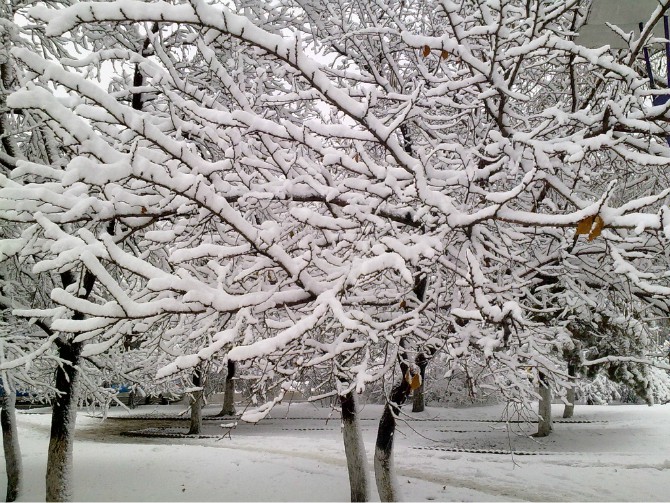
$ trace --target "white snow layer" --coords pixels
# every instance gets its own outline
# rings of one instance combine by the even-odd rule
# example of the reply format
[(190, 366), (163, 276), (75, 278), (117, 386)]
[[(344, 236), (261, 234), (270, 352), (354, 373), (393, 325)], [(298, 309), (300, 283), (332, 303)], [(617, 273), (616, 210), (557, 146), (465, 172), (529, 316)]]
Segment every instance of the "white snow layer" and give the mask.
[[(399, 422), (396, 440), (395, 464), (404, 499), (411, 501), (664, 501), (670, 493), (670, 435), (666, 434), (670, 418), (670, 406), (577, 406), (574, 420), (588, 420), (592, 423), (556, 423), (551, 437), (537, 441), (522, 433), (531, 433), (533, 428), (513, 424), (509, 439), (503, 423), (480, 421), (500, 418), (502, 406), (450, 409), (428, 407), (425, 413), (408, 415), (409, 423)], [(172, 422), (102, 420), (79, 414), (74, 455), (74, 501), (347, 501), (350, 495), (338, 412), (305, 403), (278, 406), (265, 421), (255, 425), (238, 422), (228, 438), (219, 421), (205, 421), (204, 432), (217, 438), (192, 439), (138, 438), (118, 437), (119, 431), (176, 424)], [(17, 414), (26, 477), (22, 501), (43, 500), (50, 414)], [(368, 455), (371, 459), (381, 405), (362, 406), (362, 429)], [(499, 455), (443, 451), (434, 448), (468, 448), (509, 450), (510, 442), (517, 451), (539, 453), (535, 455)], [(140, 415), (169, 413), (176, 416), (183, 406), (142, 406), (131, 413)], [(219, 405), (206, 407), (204, 415), (217, 413)], [(115, 409), (109, 415), (128, 415), (127, 411)], [(0, 493), (4, 492), (5, 476), (0, 474)], [(554, 405), (555, 418), (559, 418), (562, 406)], [(371, 487), (372, 499), (377, 499), (376, 489)], [(461, 421), (475, 418), (481, 422)]]

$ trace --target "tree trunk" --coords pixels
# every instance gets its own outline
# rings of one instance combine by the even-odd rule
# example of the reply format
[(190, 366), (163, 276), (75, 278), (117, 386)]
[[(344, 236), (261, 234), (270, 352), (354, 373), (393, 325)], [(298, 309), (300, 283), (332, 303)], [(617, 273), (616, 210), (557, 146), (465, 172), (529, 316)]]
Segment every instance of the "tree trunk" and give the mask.
[[(202, 388), (198, 391), (192, 392), (190, 399), (191, 414), (190, 417), (190, 428), (188, 434), (193, 435), (199, 435), (202, 430), (202, 414), (203, 398), (204, 392)], [(196, 387), (202, 387), (202, 369), (196, 369), (193, 375), (193, 385)]]
[[(144, 84), (144, 77), (140, 70), (139, 64), (135, 64), (133, 80), (133, 86), (140, 89)], [(132, 93), (131, 107), (135, 110), (142, 110), (143, 106), (143, 95), (140, 91), (139, 93)], [(142, 56), (146, 56), (150, 55), (149, 47), (151, 43), (150, 39), (147, 37), (143, 42), (142, 50), (141, 52)], [(154, 22), (151, 28), (151, 32), (154, 34), (158, 33), (159, 27), (158, 23)]]
[(418, 388), (413, 391), (413, 403), (412, 412), (423, 412), (425, 409), (425, 403), (424, 386), (426, 369), (428, 361), (424, 353), (420, 353), (417, 355), (416, 362), (420, 370), (421, 382)]
[(406, 400), (411, 390), (410, 384), (406, 378), (408, 368), (407, 364), (401, 363), (401, 377), (402, 381), (393, 388), (389, 401), (385, 406), (379, 425), (374, 458), (375, 479), (379, 495), (381, 501), (398, 501), (399, 493), (393, 470), (393, 445), (396, 422), (395, 418), (400, 411), (400, 407)]
[(367, 459), (363, 440), (357, 415), (355, 395), (353, 391), (339, 397), (342, 409), (343, 432), (343, 436), (350, 486), (351, 502), (365, 502), (369, 499)]
[(538, 430), (535, 436), (538, 437), (545, 437), (549, 435), (552, 429), (551, 405), (552, 395), (548, 380), (544, 374), (540, 373), (539, 376), (539, 392), (540, 396), (539, 407), (539, 413)]
[(21, 490), (22, 480), (22, 462), (18, 436), (15, 410), (16, 398), (16, 394), (11, 386), (5, 386), (5, 390), (1, 400), (2, 409), (0, 413), (0, 422), (2, 430), (4, 452), (6, 465), (7, 481), (7, 486), (6, 501), (11, 502), (16, 500)]
[[(572, 418), (574, 414), (575, 401), (576, 395), (575, 388), (576, 384), (574, 380), (572, 380), (570, 386), (567, 390), (567, 394), (566, 398), (569, 403), (565, 405), (563, 414), (563, 418)], [(568, 375), (574, 379), (576, 376), (576, 368), (574, 365), (568, 364)]]
[(234, 379), (236, 371), (236, 365), (234, 361), (229, 360), (227, 364), (227, 374), (225, 383), (223, 407), (219, 415), (222, 416), (231, 416), (235, 415), (236, 411), (234, 404), (235, 392), (235, 383)]
[(399, 496), (398, 489), (393, 468), (393, 442), (395, 430), (395, 415), (391, 407), (388, 403), (384, 408), (379, 426), (376, 444), (374, 460), (375, 478), (380, 500), (384, 502), (398, 501)]
[(423, 378), (419, 387), (413, 393), (412, 408), (412, 412), (423, 412), (425, 409), (425, 402), (424, 389)]
[(82, 343), (64, 342), (59, 346), (59, 357), (63, 360), (63, 364), (56, 370), (56, 387), (58, 394), (54, 401), (52, 416), (50, 440), (48, 450), (46, 478), (46, 501), (70, 501), (72, 485), (71, 479), (73, 446), (76, 417), (77, 398), (76, 389), (78, 373), (78, 365), (82, 347)]

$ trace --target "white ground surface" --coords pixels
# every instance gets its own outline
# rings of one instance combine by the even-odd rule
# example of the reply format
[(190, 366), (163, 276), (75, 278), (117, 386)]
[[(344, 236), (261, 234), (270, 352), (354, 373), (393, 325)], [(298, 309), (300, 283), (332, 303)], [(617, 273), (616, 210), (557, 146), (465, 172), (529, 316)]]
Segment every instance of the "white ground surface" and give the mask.
[[(425, 413), (409, 415), (405, 424), (400, 424), (396, 438), (395, 462), (405, 501), (667, 501), (670, 496), (670, 406), (577, 406), (574, 420), (588, 420), (592, 423), (555, 423), (553, 435), (540, 441), (528, 437), (534, 426), (514, 423), (508, 432), (504, 423), (490, 421), (500, 419), (502, 407), (453, 408), (428, 408)], [(277, 407), (270, 418), (256, 425), (241, 423), (226, 438), (177, 439), (121, 437), (118, 432), (148, 428), (186, 428), (185, 422), (127, 419), (132, 415), (176, 415), (185, 406), (146, 406), (128, 412), (117, 408), (109, 415), (127, 418), (100, 420), (81, 410), (77, 422), (77, 439), (74, 456), (74, 496), (76, 500), (100, 501), (346, 501), (350, 496), (337, 412), (328, 420), (330, 410), (303, 403)], [(44, 500), (44, 479), (50, 417), (49, 413), (19, 413), (19, 426), (26, 478), (22, 500)], [(370, 477), (373, 482), (372, 457), (380, 406), (370, 404), (362, 410), (362, 426), (370, 463)], [(231, 420), (206, 420), (204, 434), (221, 436), (224, 431), (220, 424), (231, 424)], [(454, 448), (510, 451), (510, 445), (517, 455), (444, 451)], [(4, 494), (6, 481), (2, 465), (0, 494)], [(213, 415), (220, 406), (209, 406), (204, 413)], [(558, 418), (563, 406), (554, 405), (554, 412)], [(372, 482), (372, 499), (378, 499)]]

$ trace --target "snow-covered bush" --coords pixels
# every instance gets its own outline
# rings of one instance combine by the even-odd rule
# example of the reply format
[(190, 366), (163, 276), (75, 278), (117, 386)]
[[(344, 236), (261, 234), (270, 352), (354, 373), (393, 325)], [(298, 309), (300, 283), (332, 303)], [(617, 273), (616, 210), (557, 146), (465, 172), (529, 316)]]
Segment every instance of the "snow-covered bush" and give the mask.
[(578, 389), (578, 396), (585, 404), (601, 405), (610, 403), (612, 401), (617, 401), (621, 400), (621, 385), (612, 381), (602, 374), (598, 374), (592, 379), (583, 381)]

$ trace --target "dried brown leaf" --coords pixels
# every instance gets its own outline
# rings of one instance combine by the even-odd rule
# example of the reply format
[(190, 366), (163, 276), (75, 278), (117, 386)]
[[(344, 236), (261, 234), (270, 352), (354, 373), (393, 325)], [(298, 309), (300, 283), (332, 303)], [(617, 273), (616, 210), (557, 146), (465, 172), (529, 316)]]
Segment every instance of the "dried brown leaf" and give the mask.
[(577, 228), (577, 233), (578, 235), (583, 234), (588, 234), (591, 230), (594, 220), (594, 216), (588, 216), (579, 222)]
[(600, 235), (605, 224), (603, 220), (599, 215), (595, 217), (595, 219), (594, 224), (592, 229), (589, 234), (588, 239), (590, 241), (594, 240), (596, 238)]

